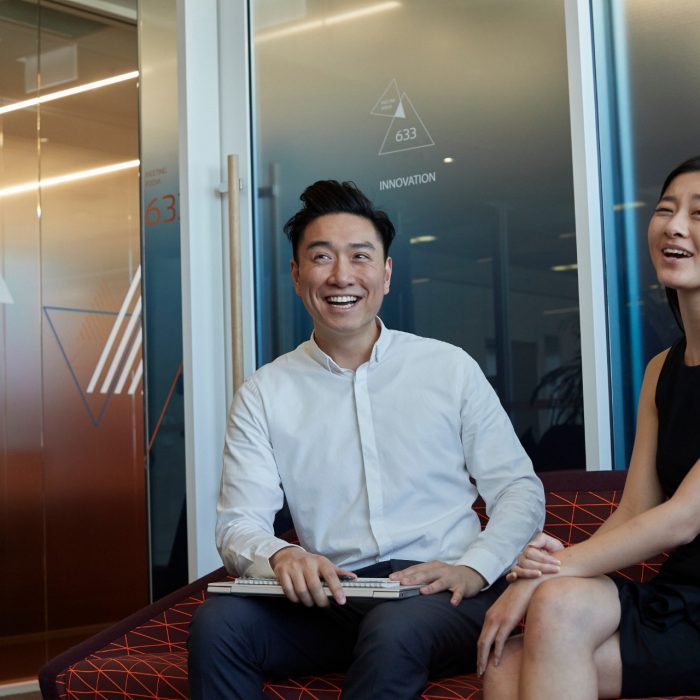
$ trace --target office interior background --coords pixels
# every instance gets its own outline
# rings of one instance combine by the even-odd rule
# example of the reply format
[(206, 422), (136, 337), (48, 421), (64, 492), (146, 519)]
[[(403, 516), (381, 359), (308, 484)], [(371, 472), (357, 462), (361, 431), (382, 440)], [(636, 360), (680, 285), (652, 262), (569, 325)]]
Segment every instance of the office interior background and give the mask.
[(636, 403), (645, 362), (678, 334), (646, 255), (646, 226), (666, 172), (698, 149), (698, 47), (700, 5), (690, 0), (0, 0), (0, 691), (32, 680), (48, 658), (220, 564), (212, 536), (226, 410), (237, 378), (308, 338), (310, 323), (289, 282), (289, 246), (281, 231), (305, 186), (322, 177), (354, 181), (396, 222), (393, 286), (381, 312), (386, 325), (460, 345), (478, 361), (496, 389), (537, 469), (624, 469), (631, 449)]

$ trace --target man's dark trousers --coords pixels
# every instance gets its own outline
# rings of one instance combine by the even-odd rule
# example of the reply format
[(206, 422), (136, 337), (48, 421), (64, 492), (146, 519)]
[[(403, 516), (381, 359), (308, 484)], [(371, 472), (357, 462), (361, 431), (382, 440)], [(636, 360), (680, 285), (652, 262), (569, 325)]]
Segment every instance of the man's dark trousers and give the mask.
[[(451, 592), (386, 601), (356, 598), (341, 606), (331, 602), (330, 608), (306, 607), (281, 598), (251, 597), (224, 595), (210, 597), (196, 612), (188, 639), (190, 694), (191, 700), (254, 700), (261, 698), (262, 679), (304, 675), (320, 675), (330, 672), (348, 672), (342, 694), (343, 700), (416, 700), (429, 679), (472, 672), (475, 668), (476, 644), (486, 611), (506, 586), (503, 579), (475, 597), (463, 600), (457, 608), (450, 604)], [(359, 576), (382, 577), (418, 562), (391, 560), (357, 571)]]

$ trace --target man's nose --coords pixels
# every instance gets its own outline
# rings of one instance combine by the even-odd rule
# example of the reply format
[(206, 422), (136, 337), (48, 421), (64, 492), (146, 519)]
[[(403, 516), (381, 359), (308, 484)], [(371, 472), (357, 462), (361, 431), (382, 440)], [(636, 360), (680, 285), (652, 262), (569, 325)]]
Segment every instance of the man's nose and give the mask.
[(353, 282), (352, 267), (348, 260), (338, 257), (334, 263), (329, 282), (330, 282), (338, 286), (347, 286)]

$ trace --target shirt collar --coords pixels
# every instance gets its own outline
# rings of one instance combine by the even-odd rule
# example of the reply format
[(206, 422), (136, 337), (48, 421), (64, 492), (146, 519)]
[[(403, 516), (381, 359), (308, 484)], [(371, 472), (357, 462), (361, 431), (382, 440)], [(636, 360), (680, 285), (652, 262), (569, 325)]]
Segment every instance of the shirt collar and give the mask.
[[(341, 367), (316, 344), (313, 332), (312, 332), (307, 345), (309, 355), (328, 370), (334, 373), (343, 373), (352, 371)], [(380, 334), (373, 347), (368, 363), (370, 366), (380, 362), (386, 352), (391, 340), (391, 332), (383, 323), (381, 319), (377, 317), (380, 328)]]

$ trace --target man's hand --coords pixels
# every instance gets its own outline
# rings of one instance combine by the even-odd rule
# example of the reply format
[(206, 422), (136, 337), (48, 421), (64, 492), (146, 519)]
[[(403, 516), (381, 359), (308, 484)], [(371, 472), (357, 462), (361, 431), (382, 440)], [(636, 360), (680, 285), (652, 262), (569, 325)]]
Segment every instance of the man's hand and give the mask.
[(535, 580), (531, 581), (521, 580), (510, 585), (489, 609), (486, 614), (484, 624), (477, 645), (477, 671), (480, 676), (485, 672), (493, 645), (493, 663), (497, 666), (500, 662), (504, 646), (512, 631), (525, 615), (533, 593), (539, 582)]
[(453, 594), (451, 598), (451, 604), (457, 606), (463, 598), (470, 598), (480, 592), (486, 585), (486, 580), (475, 570), (469, 567), (461, 565), (450, 565), (440, 561), (432, 561), (411, 566), (403, 570), (392, 573), (389, 577), (392, 580), (397, 580), (403, 585), (421, 584), (420, 592), (424, 595), (429, 595), (445, 590), (450, 590)]
[(309, 607), (315, 605), (321, 607), (328, 607), (331, 603), (321, 587), (324, 580), (332, 594), (334, 600), (339, 604), (345, 604), (346, 598), (338, 576), (347, 576), (357, 578), (351, 571), (335, 567), (326, 557), (312, 554), (298, 547), (285, 547), (270, 557), (270, 564), (287, 598), (293, 602), (300, 602)]
[(553, 554), (564, 549), (564, 545), (557, 539), (541, 532), (532, 540), (519, 556), (506, 578), (510, 582), (520, 579), (536, 578), (548, 573), (559, 573), (561, 562)]

